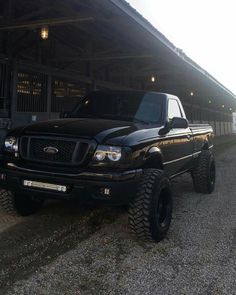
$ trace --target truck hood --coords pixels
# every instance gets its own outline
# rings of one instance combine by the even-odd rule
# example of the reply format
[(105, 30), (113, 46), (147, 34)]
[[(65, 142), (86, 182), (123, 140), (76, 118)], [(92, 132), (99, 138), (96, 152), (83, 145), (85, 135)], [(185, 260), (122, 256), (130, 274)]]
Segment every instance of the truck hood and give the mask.
[(46, 135), (73, 137), (77, 137), (89, 139), (95, 139), (99, 143), (107, 143), (112, 141), (113, 144), (117, 144), (121, 142), (126, 136), (133, 133), (139, 129), (138, 125), (130, 122), (113, 120), (82, 118), (77, 119), (67, 119), (53, 120), (45, 122), (32, 124), (27, 126), (23, 128), (20, 135)]

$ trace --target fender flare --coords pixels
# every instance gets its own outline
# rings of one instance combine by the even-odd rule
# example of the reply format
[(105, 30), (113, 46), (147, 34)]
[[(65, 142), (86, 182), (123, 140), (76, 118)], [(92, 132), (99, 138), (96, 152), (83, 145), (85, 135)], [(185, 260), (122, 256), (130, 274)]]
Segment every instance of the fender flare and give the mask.
[(162, 153), (160, 149), (159, 148), (154, 146), (154, 147), (149, 148), (145, 155), (145, 163), (144, 165), (150, 168), (156, 168), (163, 169), (164, 165), (163, 167), (164, 158)]

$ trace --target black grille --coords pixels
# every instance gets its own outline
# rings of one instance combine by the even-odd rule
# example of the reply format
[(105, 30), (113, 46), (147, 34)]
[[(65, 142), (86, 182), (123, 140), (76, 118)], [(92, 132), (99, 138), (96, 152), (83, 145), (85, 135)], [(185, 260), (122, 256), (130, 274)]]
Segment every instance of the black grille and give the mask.
[[(32, 161), (37, 161), (55, 164), (80, 165), (84, 161), (89, 148), (89, 143), (85, 142), (78, 141), (66, 139), (43, 138), (41, 137), (22, 137), (20, 143), (20, 151), (22, 158)], [(47, 152), (49, 148), (50, 152), (53, 148), (54, 153)]]

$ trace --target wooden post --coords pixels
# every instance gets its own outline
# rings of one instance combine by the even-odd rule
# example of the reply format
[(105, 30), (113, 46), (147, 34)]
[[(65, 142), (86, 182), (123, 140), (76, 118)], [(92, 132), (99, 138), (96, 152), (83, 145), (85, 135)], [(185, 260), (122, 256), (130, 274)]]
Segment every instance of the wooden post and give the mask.
[[(86, 64), (86, 75), (90, 78), (91, 78), (92, 83), (91, 84), (87, 86), (87, 92), (89, 92), (93, 90), (96, 90), (96, 82), (94, 76), (93, 65), (91, 61), (87, 61)], [(86, 54), (91, 55), (92, 55), (93, 51), (93, 47), (92, 42), (89, 42), (87, 45), (87, 47)]]
[[(15, 0), (9, 0), (5, 2), (7, 3), (6, 4), (4, 14), (4, 21), (7, 23), (11, 23), (14, 16)], [(12, 32), (8, 31), (6, 31), (4, 37), (3, 37), (5, 45), (4, 48), (4, 52), (9, 59), (10, 61), (12, 58)]]
[(47, 113), (48, 119), (50, 119), (51, 111), (52, 95), (52, 77), (51, 73), (47, 75)]
[(12, 64), (12, 73), (11, 90), (11, 107), (10, 116), (12, 123), (13, 127), (14, 125), (14, 121), (17, 110), (17, 92), (18, 74), (18, 67), (16, 63), (14, 61)]

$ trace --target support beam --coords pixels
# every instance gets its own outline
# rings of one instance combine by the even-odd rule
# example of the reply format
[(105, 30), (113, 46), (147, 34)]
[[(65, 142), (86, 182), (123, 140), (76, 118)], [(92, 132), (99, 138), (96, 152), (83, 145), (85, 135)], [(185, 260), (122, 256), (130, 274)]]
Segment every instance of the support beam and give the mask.
[(60, 59), (60, 62), (66, 62), (83, 61), (100, 61), (113, 60), (117, 60), (134, 59), (149, 59), (154, 57), (151, 55), (119, 55), (117, 56), (100, 56), (82, 57), (75, 57), (63, 59)]
[(47, 25), (54, 26), (58, 25), (75, 23), (82, 22), (86, 22), (93, 21), (96, 19), (95, 18), (90, 16), (86, 17), (76, 16), (74, 17), (68, 17), (54, 18), (41, 20), (25, 22), (14, 23), (10, 25), (4, 26), (0, 26), (0, 31), (5, 31), (21, 29), (33, 29), (41, 27)]
[[(78, 53), (78, 51), (82, 53), (83, 55), (84, 53), (84, 49), (80, 47), (76, 44), (70, 41), (64, 36), (57, 33), (58, 34), (54, 34), (52, 31), (51, 35), (55, 38), (54, 39), (65, 45), (71, 49), (77, 52), (75, 53)], [(74, 62), (72, 61), (67, 61), (70, 62)], [(55, 58), (56, 60), (58, 59), (56, 58)], [(67, 62), (66, 60), (65, 62)], [(63, 63), (63, 60), (62, 61)]]
[[(12, 32), (8, 32), (7, 31), (3, 32), (3, 51), (8, 57), (10, 60), (12, 57), (12, 47), (13, 37)], [(15, 11), (15, 0), (8, 0), (5, 5), (4, 18), (4, 22), (6, 23), (10, 23), (14, 17)]]

